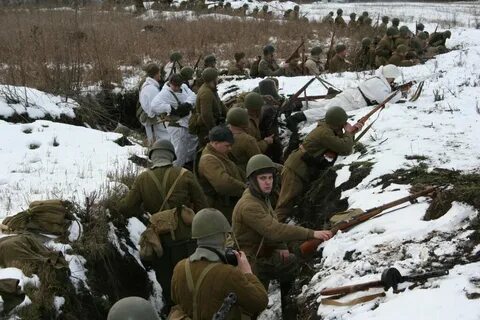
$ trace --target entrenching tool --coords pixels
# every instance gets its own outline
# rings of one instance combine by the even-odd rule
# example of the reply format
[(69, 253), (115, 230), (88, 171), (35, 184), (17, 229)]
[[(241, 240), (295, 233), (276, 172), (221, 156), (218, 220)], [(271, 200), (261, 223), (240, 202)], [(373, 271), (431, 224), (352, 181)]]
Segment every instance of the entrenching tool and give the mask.
[(449, 274), (449, 270), (440, 270), (414, 275), (402, 276), (398, 269), (394, 268), (391, 268), (384, 270), (379, 281), (374, 281), (353, 285), (345, 286), (334, 288), (326, 288), (319, 293), (324, 296), (344, 295), (361, 291), (365, 291), (371, 288), (384, 288), (384, 290), (388, 290), (392, 287), (396, 291), (399, 283), (410, 282), (415, 283), (424, 282), (430, 278), (441, 277)]

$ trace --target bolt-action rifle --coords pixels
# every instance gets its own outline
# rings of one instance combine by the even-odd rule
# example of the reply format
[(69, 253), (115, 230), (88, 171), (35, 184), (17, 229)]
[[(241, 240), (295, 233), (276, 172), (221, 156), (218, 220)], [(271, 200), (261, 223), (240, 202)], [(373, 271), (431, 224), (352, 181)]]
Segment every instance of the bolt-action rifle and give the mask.
[(285, 61), (287, 63), (288, 63), (293, 59), (296, 57), (298, 57), (301, 55), (297, 52), (303, 47), (304, 47), (304, 41), (302, 37), (302, 40), (300, 44), (293, 52)]
[[(430, 194), (437, 190), (437, 187), (431, 187), (419, 192), (414, 194), (383, 205), (381, 206), (370, 209), (359, 215), (349, 220), (340, 222), (333, 226), (330, 230), (334, 235), (339, 231), (343, 231), (348, 230), (374, 217), (379, 215), (386, 210), (397, 206), (406, 202), (414, 203), (417, 198)], [(312, 254), (316, 249), (323, 241), (319, 239), (312, 239), (301, 243), (300, 250), (303, 256), (308, 256)]]
[(329, 69), (329, 65), (330, 59), (333, 55), (333, 51), (334, 41), (336, 30), (337, 29), (333, 28), (332, 36), (331, 39), (329, 49), (327, 53), (327, 59), (325, 64), (325, 68), (323, 69), (327, 70)]

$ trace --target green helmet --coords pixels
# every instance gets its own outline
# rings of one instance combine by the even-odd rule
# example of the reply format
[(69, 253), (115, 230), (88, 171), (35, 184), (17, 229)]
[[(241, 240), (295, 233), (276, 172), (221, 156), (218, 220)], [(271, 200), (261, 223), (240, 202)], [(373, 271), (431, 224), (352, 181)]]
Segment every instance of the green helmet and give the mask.
[(401, 21), (397, 18), (393, 18), (392, 20), (392, 24), (393, 26), (397, 26), (398, 28), (398, 26), (400, 22)]
[(275, 49), (272, 45), (268, 44), (270, 45), (266, 45), (263, 49), (263, 54), (265, 55), (274, 53)]
[(175, 156), (175, 150), (173, 144), (168, 140), (161, 139), (154, 142), (154, 143), (151, 147), (148, 154), (149, 158), (150, 159), (151, 159), (152, 153), (156, 150), (165, 150), (170, 152), (174, 154)]
[(363, 15), (360, 15), (357, 20), (358, 22), (363, 23), (363, 22), (365, 18)]
[(116, 302), (111, 308), (107, 316), (107, 320), (128, 320), (132, 319), (153, 320), (159, 320), (157, 313), (153, 307), (151, 303), (143, 298), (133, 296), (124, 298)]
[(365, 10), (362, 14), (362, 16), (367, 17), (369, 16), (369, 13), (366, 11)]
[(254, 172), (255, 172), (262, 169), (267, 169), (272, 168), (274, 170), (275, 166), (272, 160), (267, 156), (263, 154), (257, 154), (249, 159), (249, 160), (246, 167), (246, 175), (248, 179)]
[(343, 44), (339, 44), (337, 45), (336, 45), (335, 49), (336, 53), (339, 53), (345, 51), (347, 49), (345, 45)]
[(340, 127), (344, 126), (348, 119), (348, 115), (347, 114), (343, 108), (336, 106), (338, 107), (332, 107), (328, 109), (326, 113), (325, 118), (326, 123), (332, 126), (336, 127)]
[(297, 5), (295, 5), (293, 9), (295, 11), (299, 11), (300, 7)]
[(350, 16), (350, 17), (353, 21), (356, 17), (356, 13), (351, 13)]
[(202, 78), (206, 83), (213, 81), (218, 78), (218, 71), (214, 68), (207, 68), (203, 70), (202, 74)]
[(408, 50), (408, 47), (405, 45), (402, 44), (400, 45), (396, 48), (396, 51), (399, 53), (405, 54)]
[(263, 105), (264, 105), (264, 101), (261, 95), (255, 92), (251, 92), (245, 96), (244, 103), (245, 108), (248, 110), (256, 111), (260, 111)]
[(181, 60), (182, 59), (182, 55), (178, 52), (173, 52), (170, 56), (170, 61), (175, 62), (177, 62)]
[(183, 80), (187, 81), (193, 79), (194, 71), (194, 69), (190, 67), (186, 66), (187, 67), (183, 67), (180, 71), (180, 74), (183, 79)]
[(197, 239), (211, 236), (217, 234), (222, 233), (226, 233), (231, 232), (231, 227), (228, 221), (224, 215), (218, 210), (213, 208), (206, 208), (201, 210), (194, 216), (192, 224), (192, 239)]
[(152, 78), (160, 72), (160, 68), (158, 65), (158, 64), (151, 62), (153, 63), (149, 63), (143, 68), (146, 73), (148, 77), (152, 77)]
[(216, 63), (216, 57), (214, 55), (210, 54), (211, 55), (207, 55), (204, 60), (204, 64), (206, 65), (210, 65)]
[(247, 127), (249, 122), (249, 118), (248, 115), (247, 110), (242, 108), (237, 107), (233, 107), (227, 112), (226, 121), (227, 123), (233, 126), (240, 127)]
[(386, 34), (388, 37), (392, 37), (398, 34), (398, 30), (397, 29), (393, 27), (389, 27), (387, 30)]
[(259, 9), (260, 8), (256, 7), (253, 9), (253, 13), (254, 12), (258, 13)]
[(451, 31), (448, 30), (443, 33), (445, 37), (446, 38), (450, 38), (451, 36)]
[(386, 24), (389, 22), (389, 17), (387, 16), (383, 16), (382, 18), (382, 22)]
[(416, 29), (419, 31), (424, 31), (425, 27), (423, 23), (419, 23), (416, 25)]
[(342, 15), (343, 14), (343, 10), (342, 9), (338, 9), (337, 11), (337, 15)]
[(367, 47), (371, 45), (372, 41), (371, 38), (367, 37), (366, 37), (362, 39), (361, 43), (363, 47)]
[(428, 38), (428, 36), (426, 32), (419, 32), (417, 36), (419, 39), (423, 40), (427, 40)]
[(399, 32), (401, 35), (405, 35), (408, 34), (410, 30), (409, 29), (407, 26), (402, 26), (399, 28)]
[(264, 11), (268, 11), (268, 5), (264, 4), (266, 5), (263, 5), (262, 10)]
[(311, 55), (313, 56), (317, 56), (321, 54), (323, 50), (322, 49), (320, 46), (316, 46), (312, 48), (311, 51)]

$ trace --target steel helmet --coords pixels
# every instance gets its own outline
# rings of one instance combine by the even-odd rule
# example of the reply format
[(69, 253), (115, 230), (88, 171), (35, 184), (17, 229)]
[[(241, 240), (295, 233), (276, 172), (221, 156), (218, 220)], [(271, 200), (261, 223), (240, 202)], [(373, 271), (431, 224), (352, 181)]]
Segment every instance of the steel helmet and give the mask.
[(144, 320), (160, 320), (157, 313), (150, 302), (145, 299), (140, 297), (135, 297), (133, 296), (124, 298), (116, 302), (111, 308), (107, 316), (107, 320), (135, 320), (139, 319)]
[(247, 110), (242, 108), (237, 107), (233, 107), (227, 112), (226, 121), (227, 123), (233, 126), (240, 127), (247, 127), (249, 122), (249, 118), (248, 115)]
[(156, 150), (165, 150), (170, 152), (174, 154), (175, 156), (175, 150), (173, 144), (168, 140), (161, 139), (163, 140), (158, 140), (154, 142), (154, 143), (151, 147), (148, 154), (149, 158), (150, 159), (151, 159), (152, 153)]
[(246, 174), (247, 178), (249, 177), (255, 172), (262, 169), (268, 169), (270, 168), (275, 169), (276, 167), (272, 160), (267, 156), (263, 154), (257, 154), (249, 159), (249, 160), (246, 167)]
[(340, 127), (344, 126), (348, 119), (348, 116), (344, 109), (338, 106), (334, 107), (332, 107), (327, 110), (325, 117), (325, 122), (330, 125), (336, 127)]
[(231, 227), (228, 221), (224, 215), (218, 210), (213, 208), (206, 208), (201, 210), (194, 216), (192, 224), (192, 239), (197, 239), (206, 237), (221, 233), (226, 233), (231, 232)]

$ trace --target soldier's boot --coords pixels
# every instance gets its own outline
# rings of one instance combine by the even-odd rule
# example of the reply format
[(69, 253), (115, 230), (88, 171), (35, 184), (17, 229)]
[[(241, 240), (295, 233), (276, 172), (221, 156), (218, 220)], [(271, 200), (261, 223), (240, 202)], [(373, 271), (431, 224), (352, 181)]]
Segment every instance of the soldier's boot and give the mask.
[(281, 298), (282, 318), (284, 320), (289, 320), (297, 318), (298, 310), (297, 304), (290, 294), (294, 284), (294, 280), (290, 281), (284, 281), (280, 283)]

